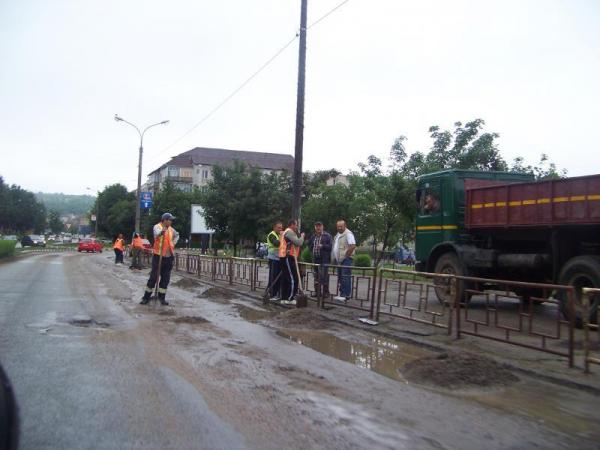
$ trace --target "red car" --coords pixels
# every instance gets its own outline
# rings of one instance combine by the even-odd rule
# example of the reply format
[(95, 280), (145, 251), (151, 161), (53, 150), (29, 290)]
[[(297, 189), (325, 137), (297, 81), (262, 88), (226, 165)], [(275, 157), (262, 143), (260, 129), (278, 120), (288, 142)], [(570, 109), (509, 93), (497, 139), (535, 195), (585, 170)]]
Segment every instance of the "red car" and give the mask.
[(84, 238), (79, 241), (77, 250), (80, 252), (102, 252), (102, 244), (94, 239), (90, 238)]

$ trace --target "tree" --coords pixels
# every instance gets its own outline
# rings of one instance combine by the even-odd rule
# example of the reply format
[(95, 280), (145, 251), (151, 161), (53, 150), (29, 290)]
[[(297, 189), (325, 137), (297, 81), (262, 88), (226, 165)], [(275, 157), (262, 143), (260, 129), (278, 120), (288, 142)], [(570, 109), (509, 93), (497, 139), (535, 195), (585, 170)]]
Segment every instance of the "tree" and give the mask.
[(60, 219), (60, 215), (57, 211), (53, 210), (51, 210), (48, 215), (48, 227), (50, 228), (51, 232), (55, 234), (59, 233), (63, 230), (64, 226), (61, 220)]
[(25, 190), (16, 185), (7, 186), (0, 176), (0, 210), (2, 213), (0, 216), (0, 229), (5, 231), (16, 232), (26, 232), (32, 230), (36, 233), (42, 233), (46, 225), (46, 210), (43, 204), (37, 201), (33, 193)]
[(118, 183), (106, 187), (98, 195), (89, 214), (97, 214), (98, 228), (99, 234), (109, 235), (112, 239), (122, 232), (125, 236), (131, 236), (133, 232), (135, 223), (135, 216), (136, 198), (134, 192), (128, 192), (124, 185)]

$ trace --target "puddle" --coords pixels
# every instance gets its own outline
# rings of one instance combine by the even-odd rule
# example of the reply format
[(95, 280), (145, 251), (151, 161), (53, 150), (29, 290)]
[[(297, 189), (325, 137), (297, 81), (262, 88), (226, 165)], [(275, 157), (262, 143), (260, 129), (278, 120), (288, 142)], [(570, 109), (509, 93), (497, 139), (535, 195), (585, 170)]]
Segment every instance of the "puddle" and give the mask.
[(106, 328), (110, 326), (110, 323), (96, 321), (95, 319), (81, 317), (81, 318), (76, 317), (68, 321), (68, 323), (74, 326), (81, 327), (97, 327)]
[(524, 381), (496, 393), (480, 394), (465, 397), (486, 406), (490, 406), (513, 414), (517, 414), (528, 417), (568, 433), (575, 433), (587, 437), (600, 439), (600, 417), (597, 410), (597, 406), (600, 399), (592, 394), (582, 391), (565, 388), (536, 381)]
[(276, 311), (261, 310), (253, 308), (238, 304), (236, 304), (235, 307), (239, 313), (242, 318), (248, 321), (252, 322), (256, 322), (267, 319), (279, 313)]
[(399, 370), (408, 362), (421, 358), (432, 355), (432, 352), (422, 348), (378, 337), (371, 337), (369, 345), (352, 342), (327, 332), (316, 330), (298, 330), (285, 329), (277, 331), (278, 335), (313, 349), (324, 354), (360, 367), (368, 369), (392, 379), (405, 382)]
[(199, 324), (208, 323), (210, 322), (206, 319), (200, 316), (186, 316), (184, 317), (180, 317), (173, 319), (173, 322), (178, 323), (195, 324)]

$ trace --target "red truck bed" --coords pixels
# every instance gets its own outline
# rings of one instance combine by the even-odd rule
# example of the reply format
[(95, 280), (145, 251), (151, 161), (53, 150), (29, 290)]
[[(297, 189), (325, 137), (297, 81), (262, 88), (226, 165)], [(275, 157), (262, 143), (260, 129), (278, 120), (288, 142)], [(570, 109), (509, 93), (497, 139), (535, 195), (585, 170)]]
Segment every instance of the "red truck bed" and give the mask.
[(465, 180), (466, 203), (465, 228), (531, 227), (576, 224), (600, 224), (600, 174), (588, 176), (535, 182), (506, 184), (499, 186), (482, 186), (474, 180)]

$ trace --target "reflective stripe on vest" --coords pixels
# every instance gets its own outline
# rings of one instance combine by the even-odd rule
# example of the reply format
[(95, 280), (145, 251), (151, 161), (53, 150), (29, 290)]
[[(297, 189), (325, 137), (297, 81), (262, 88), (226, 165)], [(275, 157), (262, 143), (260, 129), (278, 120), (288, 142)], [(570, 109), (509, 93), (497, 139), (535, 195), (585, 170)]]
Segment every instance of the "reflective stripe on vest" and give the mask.
[[(171, 255), (174, 255), (173, 232), (172, 228), (169, 227), (163, 237), (162, 256), (166, 256), (168, 248), (171, 250)], [(160, 256), (160, 245), (161, 237), (160, 235), (154, 238), (153, 253)], [(161, 231), (163, 230), (162, 224), (160, 222), (159, 224)]]
[(284, 235), (289, 231), (294, 231), (288, 228), (285, 231), (281, 238), (280, 242), (279, 251), (279, 258), (283, 258), (289, 255), (292, 256), (298, 257), (300, 253), (299, 247), (294, 244), (290, 242), (289, 247)]

